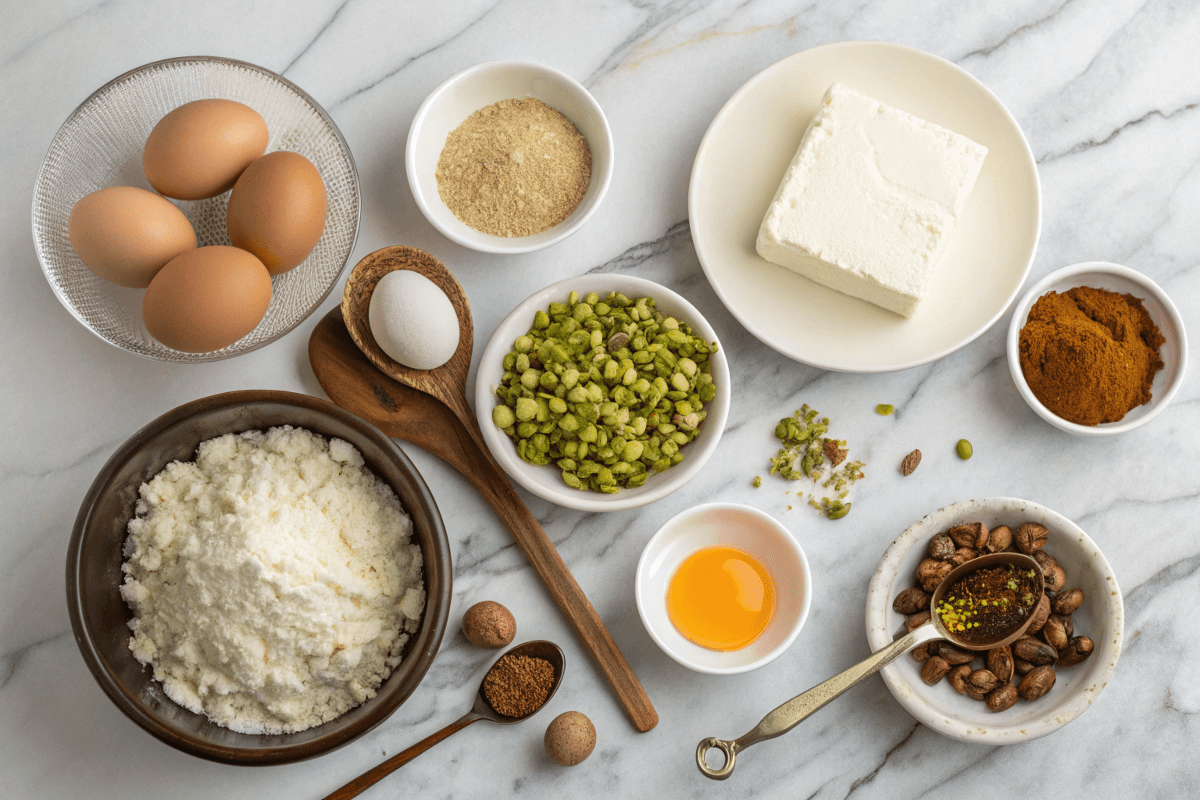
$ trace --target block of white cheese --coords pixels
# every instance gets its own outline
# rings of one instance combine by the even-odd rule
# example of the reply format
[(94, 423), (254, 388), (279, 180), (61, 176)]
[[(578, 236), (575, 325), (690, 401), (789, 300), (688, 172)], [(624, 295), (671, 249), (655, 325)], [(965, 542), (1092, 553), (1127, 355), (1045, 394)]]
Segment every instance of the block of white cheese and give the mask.
[(963, 136), (835, 83), (829, 88), (781, 182), (759, 230), (756, 247), (761, 256), (831, 288), (909, 317), (929, 290), (935, 271), (986, 157), (987, 148)]

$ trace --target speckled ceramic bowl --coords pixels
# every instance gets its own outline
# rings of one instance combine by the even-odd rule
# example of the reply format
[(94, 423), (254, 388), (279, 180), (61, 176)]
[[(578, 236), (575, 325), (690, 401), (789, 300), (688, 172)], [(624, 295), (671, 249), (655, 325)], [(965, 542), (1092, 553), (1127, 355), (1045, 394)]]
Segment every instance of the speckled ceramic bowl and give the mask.
[(1090, 706), (1109, 681), (1121, 651), (1123, 632), (1123, 599), (1111, 567), (1092, 539), (1070, 520), (1037, 503), (1013, 498), (991, 498), (963, 501), (941, 508), (907, 528), (886, 551), (869, 585), (866, 612), (867, 637), (872, 651), (888, 645), (904, 628), (905, 616), (892, 611), (892, 601), (899, 592), (914, 585), (913, 573), (925, 554), (929, 539), (958, 522), (980, 521), (992, 528), (1004, 523), (1014, 529), (1024, 521), (1040, 522), (1051, 531), (1047, 550), (1066, 571), (1068, 588), (1081, 588), (1086, 596), (1083, 606), (1072, 615), (1076, 635), (1086, 635), (1094, 641), (1095, 651), (1086, 661), (1073, 667), (1056, 670), (1056, 685), (1040, 701), (1020, 701), (1010, 710), (994, 715), (983, 703), (958, 694), (944, 681), (930, 687), (921, 680), (920, 664), (906, 655), (880, 671), (891, 693), (915, 718), (939, 733), (959, 740), (989, 744), (1008, 744), (1040, 738), (1067, 724)]

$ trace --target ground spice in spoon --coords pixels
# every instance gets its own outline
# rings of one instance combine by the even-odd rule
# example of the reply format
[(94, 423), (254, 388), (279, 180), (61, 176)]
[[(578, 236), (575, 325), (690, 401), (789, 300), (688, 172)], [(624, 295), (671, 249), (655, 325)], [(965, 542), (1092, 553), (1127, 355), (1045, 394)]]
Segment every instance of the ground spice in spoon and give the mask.
[(526, 716), (538, 710), (547, 700), (554, 681), (554, 666), (549, 662), (540, 658), (509, 654), (499, 659), (485, 677), (483, 685), (484, 697), (496, 712), (504, 716), (516, 718)]
[(499, 237), (521, 237), (536, 234), (555, 226), (573, 212), (587, 193), (591, 180), (592, 156), (588, 142), (564, 115), (535, 98), (504, 100), (479, 110), (448, 135), (435, 172), (440, 198), (457, 218), (476, 230)]
[(1058, 417), (1084, 426), (1121, 420), (1130, 410), (1151, 400), (1151, 386), (1156, 372), (1164, 367), (1158, 351), (1165, 340), (1138, 297), (1090, 287), (1076, 287), (1064, 293), (1050, 292), (1037, 300), (1019, 337), (1019, 359), (1023, 375), (1036, 398)]
[(1035, 609), (1039, 597), (1036, 573), (1032, 569), (1022, 570), (1009, 566), (979, 569), (962, 577), (949, 588), (935, 610), (947, 631), (965, 643), (987, 642), (1002, 638), (1020, 626)]

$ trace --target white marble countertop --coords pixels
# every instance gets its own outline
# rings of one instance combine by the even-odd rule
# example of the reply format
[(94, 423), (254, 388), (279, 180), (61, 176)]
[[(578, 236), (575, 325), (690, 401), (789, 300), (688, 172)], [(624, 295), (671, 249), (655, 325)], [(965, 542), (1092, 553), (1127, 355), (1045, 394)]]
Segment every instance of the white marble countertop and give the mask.
[[(1200, 545), (1193, 513), (1200, 514), (1200, 392), (1191, 378), (1162, 416), (1134, 434), (1096, 440), (1071, 437), (1040, 421), (1015, 392), (1003, 353), (1007, 315), (976, 342), (931, 365), (885, 376), (826, 373), (788, 360), (756, 341), (723, 308), (700, 270), (687, 229), (687, 182), (695, 150), (714, 113), (743, 81), (778, 59), (814, 45), (846, 39), (893, 40), (930, 51), (961, 65), (995, 91), (1021, 123), (1040, 165), (1044, 205), (1042, 238), (1029, 281), (1072, 262), (1110, 259), (1147, 273), (1171, 295), (1196, 335), (1200, 302), (1200, 6), (1164, 0), (1059, 0), (900, 2), (529, 2), (395, 3), (382, 0), (180, 3), (68, 0), (8, 7), (0, 50), (3, 280), (1, 299), (4, 434), (0, 448), (0, 796), (318, 797), (465, 712), (491, 653), (471, 647), (456, 630), (462, 609), (484, 598), (513, 608), (523, 637), (562, 642), (572, 666), (562, 689), (539, 720), (510, 728), (473, 727), (438, 746), (371, 791), (373, 797), (650, 796), (913, 797), (1010, 789), (1014, 796), (1179, 796), (1200, 794), (1200, 613)], [(643, 510), (590, 516), (526, 498), (633, 664), (662, 718), (654, 732), (636, 734), (499, 521), (469, 485), (435, 457), (404, 444), (433, 490), (452, 540), (455, 571), (451, 625), (433, 668), (409, 701), (382, 726), (333, 755), (290, 766), (256, 769), (211, 764), (168, 748), (122, 716), (95, 685), (72, 640), (64, 599), (64, 554), (78, 505), (100, 466), (121, 442), (152, 418), (184, 402), (230, 389), (277, 388), (324, 396), (307, 363), (306, 342), (316, 320), (338, 301), (340, 285), (318, 313), (281, 341), (235, 360), (196, 366), (160, 364), (119, 351), (90, 334), (58, 304), (40, 271), (30, 238), (30, 196), (41, 158), (62, 120), (94, 89), (124, 71), (159, 58), (195, 54), (234, 56), (283, 73), (320, 101), (339, 124), (357, 160), (364, 196), (361, 233), (352, 261), (385, 244), (409, 244), (429, 250), (451, 268), (472, 298), (477, 353), (510, 308), (540, 286), (594, 269), (631, 271), (682, 291), (712, 321), (727, 348), (737, 388), (726, 434), (712, 462), (685, 489)], [(874, 677), (782, 739), (755, 748), (725, 785), (698, 776), (692, 754), (702, 735), (739, 736), (778, 703), (866, 656), (863, 609), (867, 581), (883, 548), (910, 522), (954, 500), (1001, 495), (1034, 499), (1077, 521), (1106, 552), (1126, 597), (1126, 647), (1110, 685), (1086, 713), (1047, 739), (1004, 748), (952, 742), (915, 722)], [(584, 82), (607, 112), (617, 143), (617, 169), (607, 199), (583, 230), (557, 247), (527, 256), (491, 257), (456, 248), (426, 223), (409, 196), (402, 159), (408, 123), (427, 92), (472, 62), (525, 58), (554, 66)], [(725, 678), (693, 674), (662, 655), (642, 628), (633, 602), (633, 570), (646, 539), (672, 514), (710, 498), (750, 503), (779, 517), (800, 540), (814, 568), (814, 607), (791, 651), (757, 672)], [(849, 519), (833, 524), (789, 504), (778, 483), (754, 490), (749, 477), (765, 471), (774, 421), (806, 402), (828, 414), (869, 470)], [(541, 753), (541, 736), (550, 717), (578, 708), (595, 721), (600, 744), (584, 766), (555, 768)], [(926, 453), (919, 473), (903, 480), (895, 465), (914, 446)], [(975, 443), (974, 459), (959, 463), (951, 449), (961, 435)], [(901, 408), (891, 420), (871, 412), (879, 401)]]

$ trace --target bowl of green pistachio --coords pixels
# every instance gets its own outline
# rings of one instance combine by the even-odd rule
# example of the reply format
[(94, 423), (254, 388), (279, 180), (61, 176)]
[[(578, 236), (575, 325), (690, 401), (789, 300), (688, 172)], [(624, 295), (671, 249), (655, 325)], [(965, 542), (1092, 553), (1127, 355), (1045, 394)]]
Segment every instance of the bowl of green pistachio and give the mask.
[(476, 382), (475, 403), (478, 421), (489, 450), (512, 479), (537, 496), (563, 506), (586, 511), (612, 511), (638, 507), (659, 500), (687, 483), (715, 451), (727, 420), (730, 401), (729, 366), (714, 330), (693, 305), (674, 291), (652, 281), (623, 275), (587, 275), (556, 283), (530, 296), (502, 321), (482, 354)]

